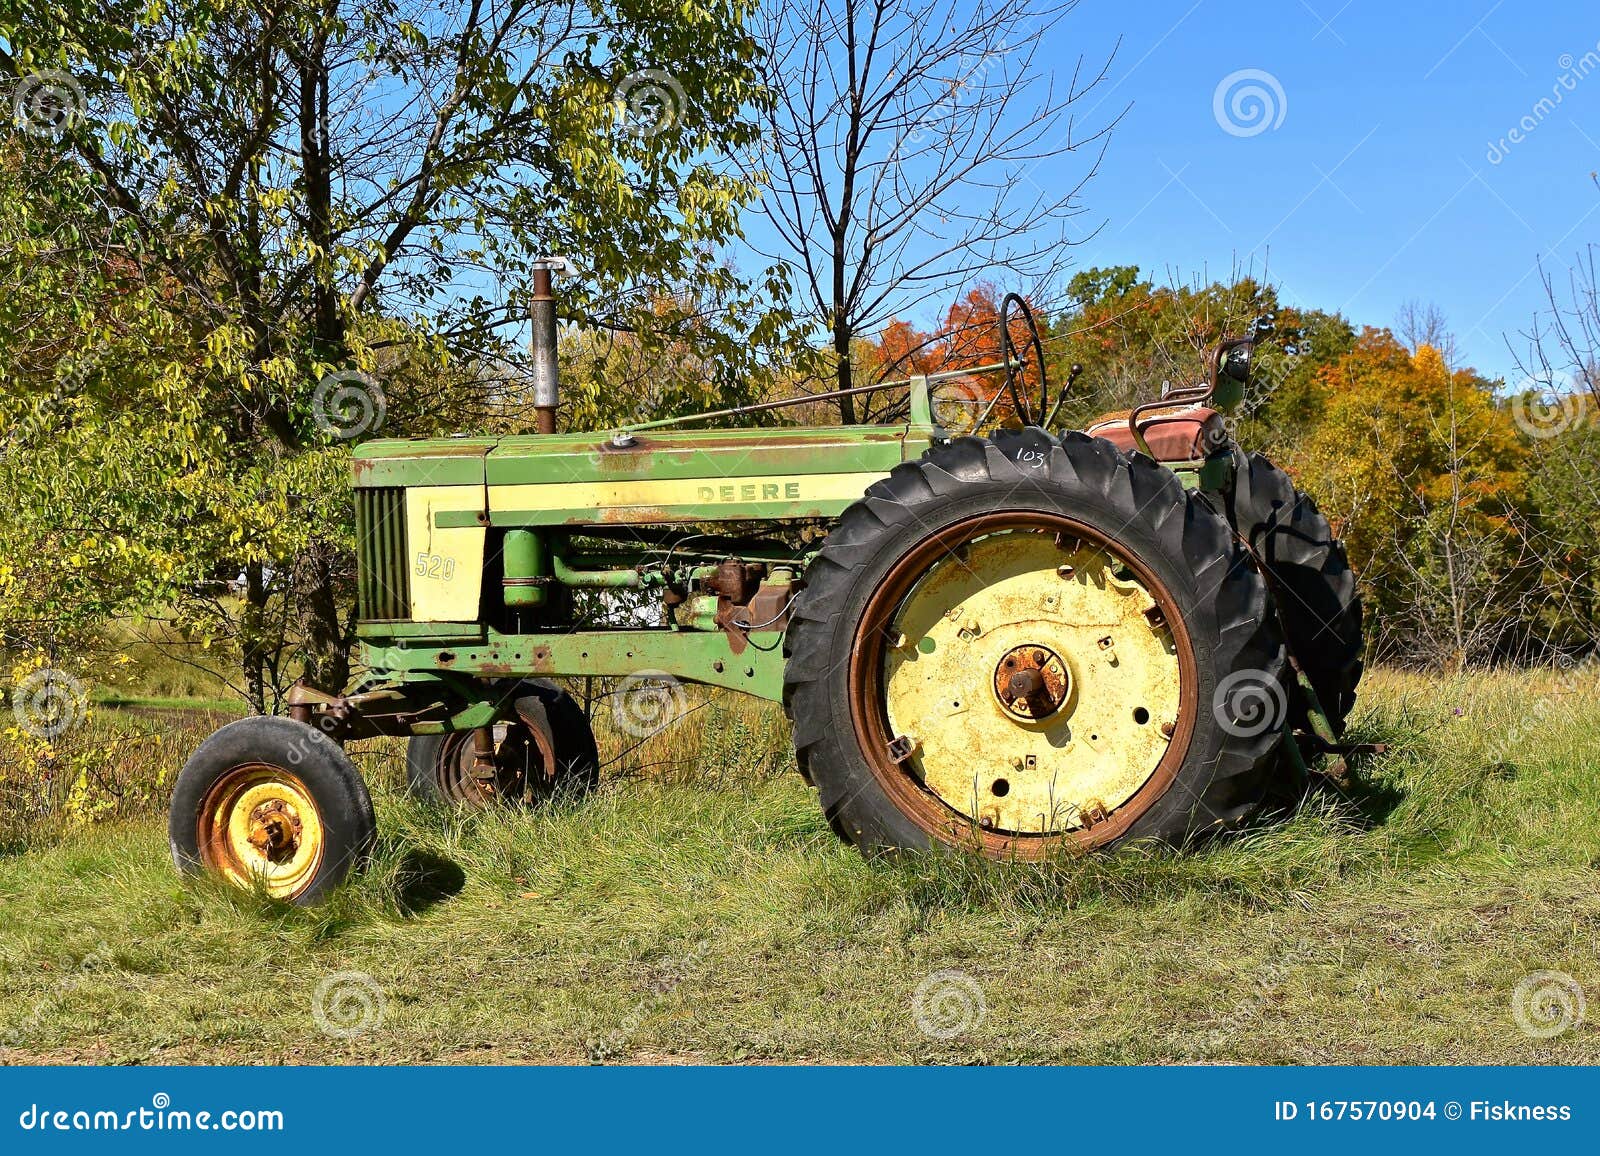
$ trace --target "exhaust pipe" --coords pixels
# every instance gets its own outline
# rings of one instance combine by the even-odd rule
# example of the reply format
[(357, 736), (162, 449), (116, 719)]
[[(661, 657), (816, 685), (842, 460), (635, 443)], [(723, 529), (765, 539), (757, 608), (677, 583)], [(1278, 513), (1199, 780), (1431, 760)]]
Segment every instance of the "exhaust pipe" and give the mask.
[(532, 376), (537, 433), (552, 434), (556, 431), (556, 417), (559, 400), (559, 371), (558, 367), (556, 302), (553, 291), (553, 272), (570, 272), (570, 265), (563, 257), (545, 257), (533, 263), (533, 291), (530, 302)]

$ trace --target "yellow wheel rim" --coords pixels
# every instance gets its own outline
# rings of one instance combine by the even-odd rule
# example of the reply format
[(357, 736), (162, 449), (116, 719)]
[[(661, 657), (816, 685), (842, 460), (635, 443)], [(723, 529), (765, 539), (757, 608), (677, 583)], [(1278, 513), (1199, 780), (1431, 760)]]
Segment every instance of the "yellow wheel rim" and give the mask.
[(207, 793), (198, 818), (198, 843), (203, 864), (239, 886), (261, 885), (270, 896), (288, 899), (296, 897), (310, 886), (322, 862), (326, 838), (321, 816), (310, 791), (299, 777), (279, 767), (263, 764), (239, 766), (223, 774)]
[(1067, 834), (1102, 823), (1150, 783), (1167, 755), (1181, 718), (1183, 682), (1179, 654), (1162, 604), (1126, 562), (1104, 546), (1031, 527), (1000, 530), (961, 544), (932, 565), (904, 598), (887, 625), (881, 688), (895, 758), (939, 800), (986, 832), (1044, 835)]

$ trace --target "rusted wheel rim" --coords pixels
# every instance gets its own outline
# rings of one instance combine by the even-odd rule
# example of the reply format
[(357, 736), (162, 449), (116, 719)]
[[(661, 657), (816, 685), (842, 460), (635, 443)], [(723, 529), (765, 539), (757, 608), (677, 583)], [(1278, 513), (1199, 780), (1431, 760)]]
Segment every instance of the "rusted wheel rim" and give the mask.
[(869, 602), (854, 640), (848, 678), (854, 729), (874, 775), (899, 808), (928, 833), (946, 842), (976, 844), (990, 854), (1037, 858), (1064, 841), (1091, 848), (1117, 838), (1170, 786), (1188, 748), (1197, 698), (1192, 643), (1170, 592), (1138, 558), (1094, 528), (1056, 514), (1008, 512), (977, 516), (931, 536), (896, 562)]
[(292, 899), (310, 887), (322, 863), (326, 840), (321, 814), (309, 789), (297, 775), (274, 765), (257, 763), (238, 766), (222, 774), (204, 796), (197, 820), (197, 842), (203, 864), (239, 886), (261, 885), (273, 897)]
[(507, 804), (527, 801), (530, 784), (535, 798), (548, 793), (546, 767), (554, 765), (553, 752), (546, 751), (544, 742), (530, 741), (536, 737), (524, 724), (500, 724), (494, 728), (494, 766), (490, 774), (477, 766), (472, 732), (450, 734), (440, 746), (435, 773), (441, 796), (458, 803), (480, 806), (496, 803)]

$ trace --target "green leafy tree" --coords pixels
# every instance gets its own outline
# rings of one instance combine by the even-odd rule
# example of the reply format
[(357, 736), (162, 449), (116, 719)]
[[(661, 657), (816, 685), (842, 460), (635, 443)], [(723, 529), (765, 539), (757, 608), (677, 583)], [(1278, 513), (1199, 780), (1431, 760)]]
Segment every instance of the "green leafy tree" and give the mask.
[[(189, 629), (236, 644), (247, 698), (260, 710), (299, 664), (322, 683), (343, 681), (348, 630), (338, 595), (350, 552), (342, 434), (430, 432), (494, 407), (522, 378), (518, 338), (531, 262), (548, 252), (571, 256), (581, 275), (564, 282), (567, 315), (664, 348), (691, 326), (716, 384), (738, 384), (765, 343), (784, 340), (783, 325), (715, 251), (734, 234), (750, 188), (718, 160), (753, 144), (757, 131), (747, 114), (762, 98), (743, 0), (625, 0), (614, 5), (297, 0), (274, 6), (218, 0), (54, 4), (17, 0), (0, 9), (0, 77), (9, 75), (22, 114), (0, 153), (0, 275), (22, 295), (5, 303), (0, 348), (6, 480), (24, 488), (31, 514), (4, 529), (8, 556), (25, 560), (0, 587), (0, 613), (12, 624), (47, 618), (53, 631), (154, 605), (172, 605)], [(730, 306), (711, 319), (660, 310), (660, 284), (698, 283)], [(365, 411), (344, 414), (324, 383), (336, 374)], [(242, 608), (216, 593), (219, 579), (245, 574)]]
[(1391, 658), (1459, 667), (1505, 657), (1516, 650), (1527, 618), (1540, 599), (1539, 565), (1522, 532), (1533, 511), (1526, 498), (1529, 449), (1508, 412), (1496, 402), (1493, 384), (1470, 370), (1451, 370), (1437, 349), (1424, 344), (1413, 354), (1388, 331), (1368, 328), (1352, 351), (1318, 371), (1317, 420), (1287, 459), (1301, 487), (1315, 495), (1349, 549), (1352, 562), (1363, 574), (1372, 621), (1382, 625), (1378, 651)]

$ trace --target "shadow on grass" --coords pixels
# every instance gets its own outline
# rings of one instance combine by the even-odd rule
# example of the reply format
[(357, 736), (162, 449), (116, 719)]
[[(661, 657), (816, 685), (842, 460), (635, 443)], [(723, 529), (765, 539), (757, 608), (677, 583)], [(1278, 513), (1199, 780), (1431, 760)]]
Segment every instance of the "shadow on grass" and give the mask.
[(1349, 731), (1349, 742), (1386, 744), (1386, 754), (1349, 756), (1347, 772), (1337, 781), (1322, 773), (1303, 774), (1286, 758), (1277, 769), (1261, 809), (1240, 829), (1202, 836), (1180, 848), (1148, 840), (1121, 843), (1112, 851), (1081, 852), (1067, 849), (1038, 863), (998, 862), (971, 855), (940, 855), (896, 858), (889, 869), (899, 878), (905, 900), (918, 912), (942, 908), (1019, 908), (1043, 913), (1098, 904), (1127, 905), (1176, 900), (1199, 894), (1263, 909), (1300, 901), (1304, 894), (1353, 870), (1384, 868), (1386, 851), (1409, 844), (1405, 824), (1373, 841), (1362, 836), (1384, 833), (1409, 794), (1405, 768), (1418, 754), (1416, 736), (1403, 729), (1375, 728), (1368, 722)]
[(395, 905), (404, 915), (413, 916), (424, 912), (436, 904), (459, 893), (467, 883), (466, 871), (452, 860), (431, 852), (413, 849), (404, 853), (395, 871), (392, 884)]
[(1384, 825), (1404, 801), (1409, 793), (1398, 780), (1372, 776), (1358, 765), (1338, 781), (1326, 776), (1315, 776), (1311, 787), (1312, 791), (1340, 805), (1350, 813), (1362, 830), (1369, 831)]

